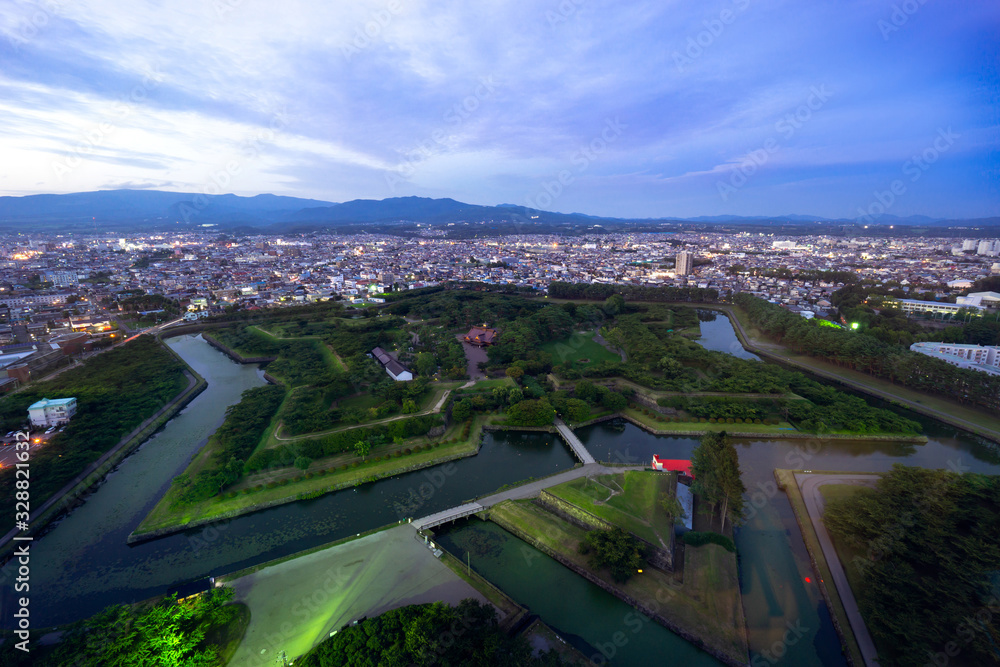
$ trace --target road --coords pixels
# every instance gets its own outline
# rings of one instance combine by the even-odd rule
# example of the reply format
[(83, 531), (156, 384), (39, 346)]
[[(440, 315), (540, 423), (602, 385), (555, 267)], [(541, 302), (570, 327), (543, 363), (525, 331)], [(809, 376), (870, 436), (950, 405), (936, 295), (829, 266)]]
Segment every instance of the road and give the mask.
[(441, 562), (406, 523), (397, 527), (289, 560), (227, 582), (235, 591), (235, 599), (250, 606), (251, 619), (245, 635), (229, 665), (241, 667), (273, 665), (282, 650), (291, 661), (343, 626), (363, 617), (373, 617), (403, 606), (439, 601), (454, 605), (467, 597), (487, 602), (484, 597)]
[(818, 538), (830, 571), (866, 665), (877, 667), (877, 651), (859, 610), (855, 597), (829, 534), (821, 519), (825, 504), (819, 489), (822, 485), (835, 484), (847, 484), (869, 486), (874, 486), (880, 476), (873, 474), (825, 474), (795, 473), (795, 478), (803, 497), (811, 521)]

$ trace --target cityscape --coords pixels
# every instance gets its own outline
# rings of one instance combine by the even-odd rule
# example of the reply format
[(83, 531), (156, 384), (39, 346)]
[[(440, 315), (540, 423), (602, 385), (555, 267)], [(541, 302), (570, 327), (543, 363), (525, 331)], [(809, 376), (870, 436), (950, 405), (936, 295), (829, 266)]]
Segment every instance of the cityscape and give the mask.
[(293, 3), (11, 0), (0, 28), (0, 518), (0, 665), (71, 667), (467, 666), (926, 667), (1000, 665), (1000, 127), (1000, 5), (915, 2), (784, 3), (725, 0), (710, 4), (585, 0), (429, 4), (379, 0)]

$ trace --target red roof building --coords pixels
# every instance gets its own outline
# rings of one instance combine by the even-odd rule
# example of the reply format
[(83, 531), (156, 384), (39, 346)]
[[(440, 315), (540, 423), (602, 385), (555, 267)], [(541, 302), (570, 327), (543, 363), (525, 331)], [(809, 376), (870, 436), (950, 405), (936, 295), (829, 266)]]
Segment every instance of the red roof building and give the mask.
[(499, 335), (496, 329), (481, 327), (473, 327), (464, 337), (465, 342), (479, 346), (486, 346), (494, 344)]
[(658, 455), (654, 455), (652, 463), (653, 470), (666, 471), (674, 471), (685, 475), (693, 479), (692, 465), (690, 460), (661, 459)]

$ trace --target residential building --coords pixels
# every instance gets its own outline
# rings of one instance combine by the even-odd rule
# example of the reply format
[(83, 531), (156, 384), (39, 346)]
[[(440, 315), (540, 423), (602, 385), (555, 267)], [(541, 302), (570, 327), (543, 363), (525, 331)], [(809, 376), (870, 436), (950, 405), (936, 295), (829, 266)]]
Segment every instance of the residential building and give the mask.
[(76, 397), (57, 399), (42, 399), (29, 406), (28, 411), (31, 424), (37, 427), (50, 427), (68, 423), (77, 410), (77, 401)]
[(675, 263), (675, 273), (678, 275), (688, 275), (692, 273), (693, 267), (693, 253), (686, 251), (681, 251), (677, 253)]
[(371, 351), (370, 356), (376, 360), (385, 370), (390, 377), (397, 381), (408, 381), (413, 380), (413, 374), (395, 359), (392, 357), (380, 347), (376, 347)]
[(910, 346), (911, 351), (937, 358), (962, 368), (985, 372), (995, 375), (1000, 375), (1000, 346), (983, 346), (964, 344), (950, 344), (930, 342), (919, 342)]

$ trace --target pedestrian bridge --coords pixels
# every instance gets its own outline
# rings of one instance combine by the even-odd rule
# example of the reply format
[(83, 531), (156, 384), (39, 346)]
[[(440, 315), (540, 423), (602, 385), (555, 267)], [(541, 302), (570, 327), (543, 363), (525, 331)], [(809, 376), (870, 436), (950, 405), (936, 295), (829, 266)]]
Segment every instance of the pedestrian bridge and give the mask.
[(412, 524), (417, 531), (430, 528), (475, 514), (486, 508), (478, 503), (470, 503), (459, 506), (418, 519), (414, 520)]
[(593, 457), (574, 433), (562, 420), (557, 418), (554, 423), (559, 433), (570, 447), (577, 458), (585, 465), (592, 464), (596, 462)]

